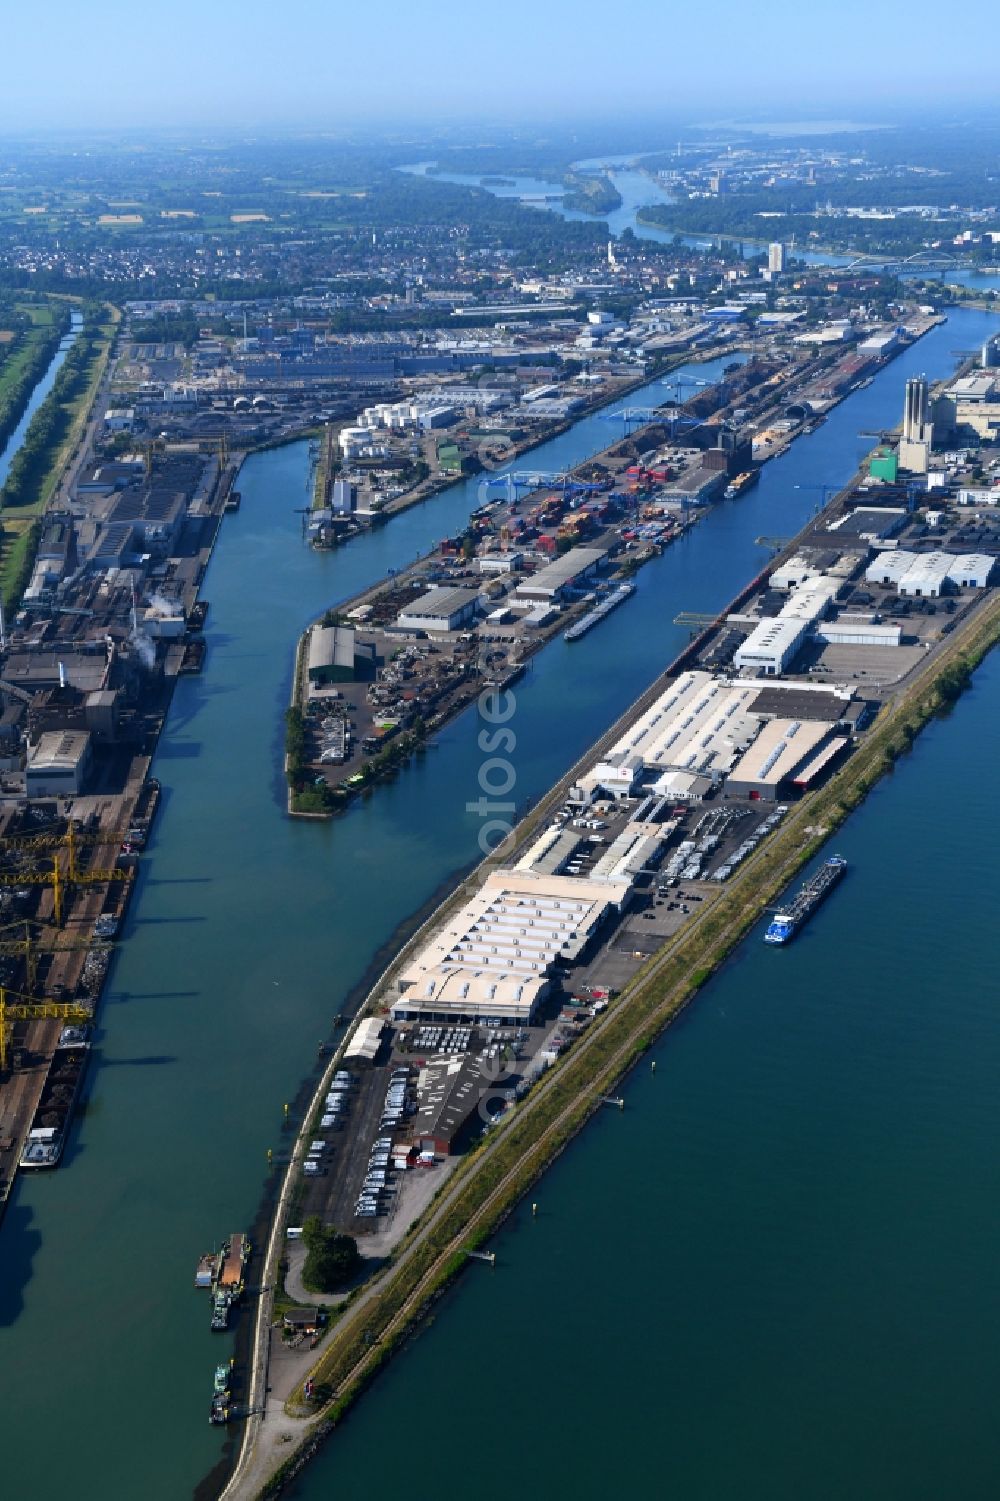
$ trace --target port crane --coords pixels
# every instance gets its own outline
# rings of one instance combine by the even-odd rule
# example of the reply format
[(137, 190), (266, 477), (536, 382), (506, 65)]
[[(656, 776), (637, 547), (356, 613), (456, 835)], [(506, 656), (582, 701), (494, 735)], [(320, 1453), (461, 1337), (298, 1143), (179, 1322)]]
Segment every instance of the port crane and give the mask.
[(494, 475), (481, 481), (479, 487), (479, 496), (482, 503), (489, 501), (489, 490), (503, 486), (506, 491), (506, 498), (509, 504), (514, 504), (520, 490), (530, 491), (546, 488), (557, 488), (570, 483), (571, 477), (566, 471), (557, 473), (538, 471), (510, 471)]
[(835, 484), (825, 483), (797, 483), (793, 486), (796, 490), (817, 492), (820, 496), (820, 501), (817, 507), (817, 513), (826, 507), (829, 496), (836, 493), (839, 487)]
[[(82, 938), (69, 940), (43, 947), (30, 929), (36, 928), (44, 931), (44, 924), (25, 919), (0, 930), (0, 957), (10, 956), (23, 957), (25, 962), (28, 990), (34, 992), (37, 973), (37, 964), (39, 957), (65, 952), (84, 950), (88, 951), (109, 950), (114, 946), (109, 942)], [(23, 927), (24, 938), (16, 939), (1, 936)]]
[(644, 425), (663, 419), (664, 415), (660, 408), (644, 406), (628, 406), (618, 411), (598, 414), (601, 420), (608, 421), (620, 421), (623, 425), (623, 438), (630, 435), (635, 424)]
[[(53, 891), (53, 914), (56, 925), (62, 927), (64, 893), (68, 887), (108, 883), (130, 879), (130, 871), (116, 866), (109, 869), (82, 870), (77, 861), (77, 850), (82, 844), (111, 845), (127, 839), (129, 831), (120, 829), (80, 832), (71, 821), (64, 834), (31, 836), (0, 841), (0, 849), (52, 852), (52, 870), (0, 874), (0, 886), (52, 885)], [(67, 855), (65, 871), (59, 860), (64, 849)]]
[(30, 1021), (48, 1019), (86, 1023), (93, 1020), (91, 1011), (77, 1004), (30, 997), (0, 986), (0, 1074), (6, 1072), (8, 1049), (8, 1025), (19, 1020)]

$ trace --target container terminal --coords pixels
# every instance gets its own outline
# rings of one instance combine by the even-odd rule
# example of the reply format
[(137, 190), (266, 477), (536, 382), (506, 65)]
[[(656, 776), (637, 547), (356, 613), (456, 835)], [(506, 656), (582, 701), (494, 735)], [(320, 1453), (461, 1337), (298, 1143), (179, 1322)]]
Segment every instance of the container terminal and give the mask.
[[(289, 770), (289, 811), (330, 816), (412, 754), (419, 742), (455, 716), (488, 685), (510, 683), (557, 633), (577, 641), (632, 595), (631, 575), (678, 538), (710, 503), (738, 496), (804, 426), (804, 415), (828, 411), (872, 366), (854, 356), (819, 376), (812, 361), (784, 368), (773, 358), (730, 364), (721, 380), (643, 414), (643, 425), (566, 475), (513, 471), (481, 484), (482, 504), (471, 514), (467, 528), (389, 579), (332, 608), (299, 640), (293, 705), (301, 717), (301, 746)], [(896, 352), (931, 325), (924, 316), (893, 347)]]

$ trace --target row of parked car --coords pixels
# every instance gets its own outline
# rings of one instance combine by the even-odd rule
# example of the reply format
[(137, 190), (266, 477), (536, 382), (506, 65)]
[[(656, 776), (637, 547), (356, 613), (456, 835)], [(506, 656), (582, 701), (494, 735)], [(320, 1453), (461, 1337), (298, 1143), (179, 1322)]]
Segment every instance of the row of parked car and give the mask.
[[(349, 1111), (349, 1094), (356, 1081), (355, 1076), (344, 1070), (340, 1070), (335, 1075), (324, 1103), (324, 1111), (319, 1126), (325, 1131), (338, 1131)], [(317, 1176), (325, 1171), (326, 1156), (331, 1148), (325, 1137), (312, 1140), (303, 1168), (306, 1176)]]
[[(369, 1219), (388, 1213), (395, 1184), (392, 1175), (392, 1135), (382, 1134), (374, 1141), (365, 1176), (354, 1208), (358, 1218)], [(403, 1065), (392, 1071), (386, 1095), (379, 1131), (385, 1133), (398, 1127), (416, 1108), (412, 1095), (410, 1081), (410, 1070)]]

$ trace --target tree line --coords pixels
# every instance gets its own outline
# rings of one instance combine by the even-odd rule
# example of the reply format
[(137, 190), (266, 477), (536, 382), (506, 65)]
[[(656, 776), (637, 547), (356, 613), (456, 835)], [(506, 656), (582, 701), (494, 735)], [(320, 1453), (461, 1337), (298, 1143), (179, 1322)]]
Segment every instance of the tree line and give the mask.
[(8, 354), (8, 360), (15, 354), (25, 350), (26, 357), (21, 364), (19, 377), (5, 389), (0, 386), (0, 449), (6, 443), (22, 418), (36, 386), (44, 375), (63, 337), (70, 327), (70, 314), (68, 309), (60, 309), (52, 324), (47, 327), (36, 327), (20, 331)]
[(99, 348), (95, 309), (99, 304), (84, 308), (84, 323), (79, 335), (66, 355), (48, 395), (32, 419), (24, 439), (10, 466), (5, 484), (0, 492), (0, 509), (23, 507), (37, 500), (41, 484), (50, 465), (55, 448), (65, 439), (70, 427), (72, 402), (84, 391), (90, 376), (92, 362)]

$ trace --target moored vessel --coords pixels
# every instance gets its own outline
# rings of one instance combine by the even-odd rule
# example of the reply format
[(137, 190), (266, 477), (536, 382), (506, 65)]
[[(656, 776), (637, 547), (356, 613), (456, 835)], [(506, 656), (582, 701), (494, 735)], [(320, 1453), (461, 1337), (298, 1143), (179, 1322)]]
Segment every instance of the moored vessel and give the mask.
[(782, 945), (790, 941), (804, 921), (808, 918), (846, 871), (847, 863), (843, 856), (833, 854), (807, 881), (787, 906), (775, 914), (764, 935), (764, 941), (773, 945)]

